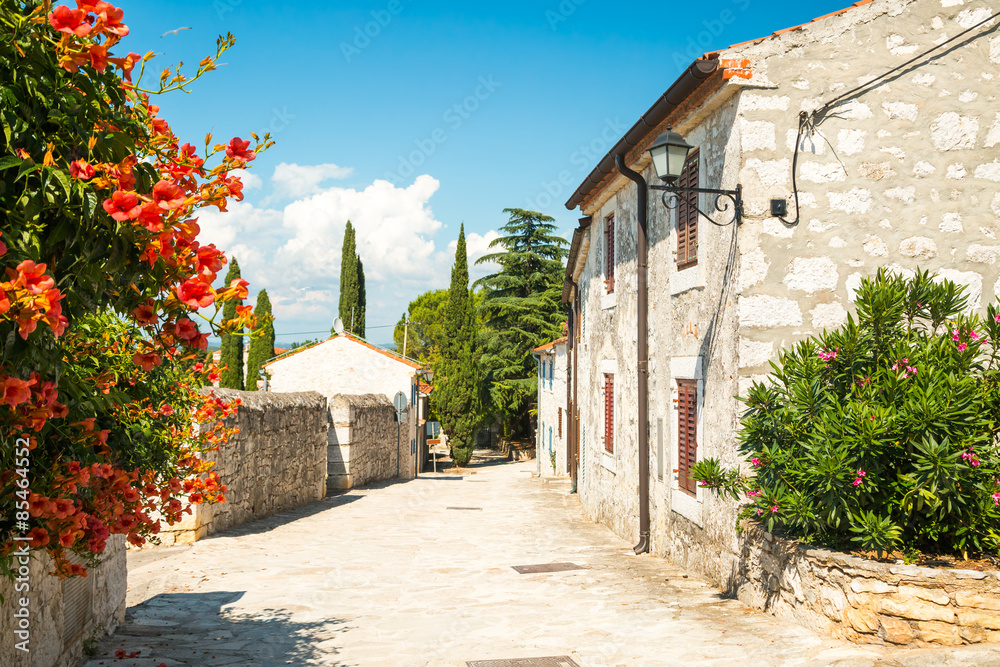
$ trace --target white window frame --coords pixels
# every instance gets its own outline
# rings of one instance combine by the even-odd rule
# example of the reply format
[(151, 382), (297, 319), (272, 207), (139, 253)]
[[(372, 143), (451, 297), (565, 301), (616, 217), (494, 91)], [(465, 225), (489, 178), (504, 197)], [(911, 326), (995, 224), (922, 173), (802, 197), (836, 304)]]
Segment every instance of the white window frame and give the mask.
[(680, 487), (679, 472), (674, 472), (678, 467), (678, 458), (679, 438), (678, 434), (679, 422), (678, 414), (679, 404), (678, 380), (697, 380), (696, 397), (697, 420), (696, 433), (698, 446), (697, 459), (702, 460), (704, 452), (704, 391), (703, 356), (673, 357), (670, 362), (670, 375), (671, 407), (668, 445), (670, 478), (667, 491), (670, 509), (699, 526), (703, 526), (704, 489), (698, 485), (695, 498)]

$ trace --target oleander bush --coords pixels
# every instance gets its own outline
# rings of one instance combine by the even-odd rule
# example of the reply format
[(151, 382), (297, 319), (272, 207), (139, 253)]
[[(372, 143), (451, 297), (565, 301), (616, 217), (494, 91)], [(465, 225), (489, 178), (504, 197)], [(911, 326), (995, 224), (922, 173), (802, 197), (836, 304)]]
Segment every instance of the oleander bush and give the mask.
[(737, 439), (743, 467), (725, 469), (716, 458), (699, 462), (691, 473), (702, 485), (745, 502), (739, 519), (754, 518), (773, 531), (832, 548), (860, 548), (882, 554), (900, 548), (968, 557), (969, 553), (997, 554), (1000, 549), (1000, 452), (996, 436), (1000, 425), (1000, 310), (995, 302), (988, 306), (985, 318), (967, 314), (965, 288), (922, 272), (908, 279), (882, 271), (863, 282), (857, 293), (857, 314), (838, 330), (823, 333), (782, 352), (766, 383), (755, 383), (742, 400), (746, 405)]

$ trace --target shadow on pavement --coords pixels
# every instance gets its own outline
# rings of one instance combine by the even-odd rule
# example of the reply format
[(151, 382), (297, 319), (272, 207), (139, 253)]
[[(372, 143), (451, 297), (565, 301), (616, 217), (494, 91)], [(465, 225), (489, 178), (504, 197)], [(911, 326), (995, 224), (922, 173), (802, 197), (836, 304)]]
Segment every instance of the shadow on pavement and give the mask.
[(360, 495), (352, 494), (348, 491), (337, 495), (328, 496), (321, 500), (313, 502), (294, 509), (284, 510), (273, 515), (228, 528), (222, 531), (205, 536), (201, 541), (224, 537), (242, 536), (270, 531), (282, 526), (327, 510), (345, 505), (361, 499)]
[[(186, 664), (191, 665), (241, 665), (264, 667), (313, 664), (334, 667), (350, 667), (335, 658), (339, 651), (333, 639), (346, 629), (341, 620), (295, 621), (287, 610), (266, 609), (250, 612), (226, 608), (243, 597), (244, 592), (210, 592), (160, 594), (128, 610), (124, 623), (113, 636), (101, 641), (96, 653), (82, 667), (115, 664), (145, 666)], [(122, 661), (122, 650), (125, 656), (138, 652), (133, 657)]]

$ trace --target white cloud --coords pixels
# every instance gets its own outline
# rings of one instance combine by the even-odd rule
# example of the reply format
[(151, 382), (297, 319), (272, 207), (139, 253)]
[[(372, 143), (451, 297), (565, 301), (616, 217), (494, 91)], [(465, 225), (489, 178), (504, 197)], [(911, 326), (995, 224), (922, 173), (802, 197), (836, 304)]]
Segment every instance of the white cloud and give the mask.
[(241, 180), (244, 186), (244, 191), (247, 191), (261, 188), (263, 185), (263, 180), (255, 174), (245, 169), (234, 169), (231, 173), (232, 176), (238, 176)]
[(329, 180), (338, 180), (346, 178), (353, 173), (353, 168), (339, 166), (333, 163), (308, 166), (282, 162), (276, 166), (271, 180), (275, 187), (277, 195), (294, 198), (308, 195), (318, 192), (322, 184)]
[[(259, 207), (247, 202), (232, 202), (227, 213), (204, 209), (201, 219), (203, 243), (213, 243), (239, 260), (243, 277), (251, 282), (251, 293), (266, 287), (272, 302), (278, 333), (326, 329), (336, 313), (343, 235), (348, 219), (355, 226), (358, 252), (364, 263), (368, 296), (368, 325), (394, 324), (411, 300), (427, 289), (447, 288), (457, 242), (457, 226), (448, 229), (435, 217), (429, 202), (441, 184), (430, 175), (421, 175), (409, 187), (399, 187), (379, 179), (364, 188), (328, 187), (298, 198), (282, 208)], [(488, 244), (499, 235), (493, 230), (483, 234), (473, 232), (466, 234), (471, 280), (475, 280), (498, 269), (495, 264), (474, 265), (475, 260), (491, 251)], [(370, 330), (367, 337), (377, 341), (391, 339), (391, 329)], [(284, 342), (309, 336), (294, 336)]]

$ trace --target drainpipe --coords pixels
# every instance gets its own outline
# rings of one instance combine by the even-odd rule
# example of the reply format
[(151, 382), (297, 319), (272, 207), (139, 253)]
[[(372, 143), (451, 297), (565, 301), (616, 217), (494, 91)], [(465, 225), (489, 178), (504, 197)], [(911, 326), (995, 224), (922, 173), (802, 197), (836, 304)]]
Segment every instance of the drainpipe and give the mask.
[[(540, 380), (538, 387), (536, 406), (536, 467), (537, 469), (536, 476), (540, 478), (541, 444), (540, 438), (544, 438), (540, 430), (540, 417), (541, 387), (542, 383)], [(541, 371), (540, 369), (541, 359), (536, 353), (532, 352), (532, 356), (536, 362), (536, 375), (541, 378)]]
[(627, 167), (623, 155), (615, 155), (615, 163), (618, 171), (638, 185), (637, 224), (637, 312), (638, 432), (639, 522), (639, 543), (633, 548), (636, 554), (647, 553), (650, 547), (649, 493), (649, 454), (648, 445), (649, 437), (648, 414), (648, 343), (647, 339), (648, 325), (647, 319), (648, 315), (647, 257), (648, 253), (647, 232), (647, 183), (641, 175)]
[(575, 373), (571, 361), (575, 356), (574, 344), (575, 336), (575, 311), (570, 307), (567, 325), (566, 372), (567, 377), (566, 388), (566, 413), (565, 417), (566, 433), (567, 466), (571, 479), (571, 494), (577, 492), (577, 461), (575, 437), (575, 421), (573, 417), (575, 410), (572, 393), (572, 387), (575, 380)]

